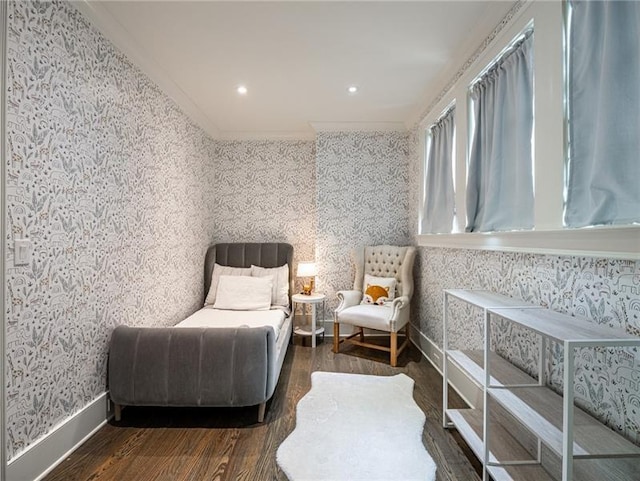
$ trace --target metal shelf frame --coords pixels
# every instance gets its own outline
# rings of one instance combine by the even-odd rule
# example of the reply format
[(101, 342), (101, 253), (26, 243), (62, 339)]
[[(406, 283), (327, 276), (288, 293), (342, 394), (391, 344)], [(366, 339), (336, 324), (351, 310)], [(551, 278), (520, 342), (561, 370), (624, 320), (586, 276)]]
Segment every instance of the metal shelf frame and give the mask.
[[(443, 295), (443, 428), (459, 428), (462, 434), (469, 431), (468, 426), (458, 426), (465, 418), (448, 409), (449, 361), (453, 363), (469, 375), (483, 390), (482, 440), (474, 439), (475, 451), (483, 465), (483, 480), (488, 481), (495, 468), (513, 468), (523, 466), (539, 465), (541, 470), (542, 443), (562, 457), (562, 481), (573, 481), (575, 458), (595, 458), (640, 456), (640, 449), (593, 418), (595, 429), (611, 431), (613, 445), (620, 444), (620, 453), (591, 451), (575, 443), (575, 418), (577, 409), (582, 420), (589, 416), (574, 405), (575, 350), (584, 347), (640, 347), (640, 339), (624, 332), (583, 323), (575, 318), (488, 291), (456, 289), (447, 289)], [(539, 343), (537, 380), (521, 372), (522, 376), (514, 376), (515, 382), (501, 382), (492, 376), (491, 360), (493, 355), (491, 339), (492, 319), (493, 315), (511, 322), (537, 335)], [(491, 452), (492, 433), (490, 415), (490, 404), (494, 400), (500, 404), (526, 427), (537, 439), (537, 451), (535, 459), (500, 461)], [(449, 302), (451, 298), (470, 304), (483, 310), (483, 341), (482, 366), (465, 355), (463, 351), (450, 350), (448, 343)], [(556, 406), (562, 404), (562, 422), (561, 433), (515, 393), (538, 388), (542, 390), (539, 394), (546, 400), (555, 396)], [(549, 361), (547, 350), (548, 342), (557, 342), (564, 348), (563, 387), (562, 402), (547, 386), (545, 363)], [(529, 419), (540, 419), (539, 423), (528, 422), (523, 412), (529, 412)], [(513, 371), (520, 371), (514, 365)], [(506, 359), (503, 364), (510, 365)]]

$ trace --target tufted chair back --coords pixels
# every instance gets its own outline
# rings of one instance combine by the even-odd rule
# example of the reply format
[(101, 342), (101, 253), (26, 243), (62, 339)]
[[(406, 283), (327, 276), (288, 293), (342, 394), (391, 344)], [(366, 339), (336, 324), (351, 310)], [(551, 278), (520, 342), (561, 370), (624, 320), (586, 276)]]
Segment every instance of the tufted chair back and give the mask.
[(354, 259), (356, 268), (356, 272), (354, 282), (354, 290), (363, 291), (363, 285), (364, 275), (367, 274), (379, 277), (395, 277), (397, 282), (396, 287), (396, 296), (403, 296), (412, 297), (414, 285), (413, 278), (413, 266), (416, 252), (414, 247), (400, 246), (381, 245), (375, 246), (360, 247), (354, 251)]

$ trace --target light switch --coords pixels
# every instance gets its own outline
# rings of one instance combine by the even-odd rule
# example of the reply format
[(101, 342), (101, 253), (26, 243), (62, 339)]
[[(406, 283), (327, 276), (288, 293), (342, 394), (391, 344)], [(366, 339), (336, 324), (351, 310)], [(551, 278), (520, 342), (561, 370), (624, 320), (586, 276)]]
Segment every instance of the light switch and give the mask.
[(14, 266), (24, 265), (28, 265), (31, 261), (31, 257), (32, 245), (29, 239), (15, 239), (14, 244)]

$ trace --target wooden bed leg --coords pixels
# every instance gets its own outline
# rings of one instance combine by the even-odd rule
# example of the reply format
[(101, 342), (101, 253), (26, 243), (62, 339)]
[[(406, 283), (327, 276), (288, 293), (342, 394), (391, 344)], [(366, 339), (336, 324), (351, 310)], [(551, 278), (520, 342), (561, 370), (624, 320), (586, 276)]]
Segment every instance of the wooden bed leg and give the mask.
[(266, 401), (258, 405), (258, 422), (263, 424), (265, 415), (266, 407)]
[(117, 422), (121, 421), (122, 406), (119, 404), (115, 404), (114, 402), (114, 406), (115, 420)]
[(333, 336), (333, 352), (338, 354), (339, 350), (339, 323), (335, 322), (334, 321)]

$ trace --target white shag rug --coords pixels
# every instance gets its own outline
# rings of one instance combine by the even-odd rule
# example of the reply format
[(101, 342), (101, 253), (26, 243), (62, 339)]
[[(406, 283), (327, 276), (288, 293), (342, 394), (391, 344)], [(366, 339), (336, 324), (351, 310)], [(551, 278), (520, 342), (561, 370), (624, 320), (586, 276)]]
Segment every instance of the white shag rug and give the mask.
[(323, 480), (328, 481), (350, 480), (411, 481), (435, 481), (436, 465), (423, 445), (422, 434), (426, 417), (413, 398), (414, 380), (403, 374), (392, 376), (378, 376), (322, 372), (314, 372), (311, 377), (312, 389), (298, 402), (296, 427), (277, 449), (277, 463), (291, 481)]

